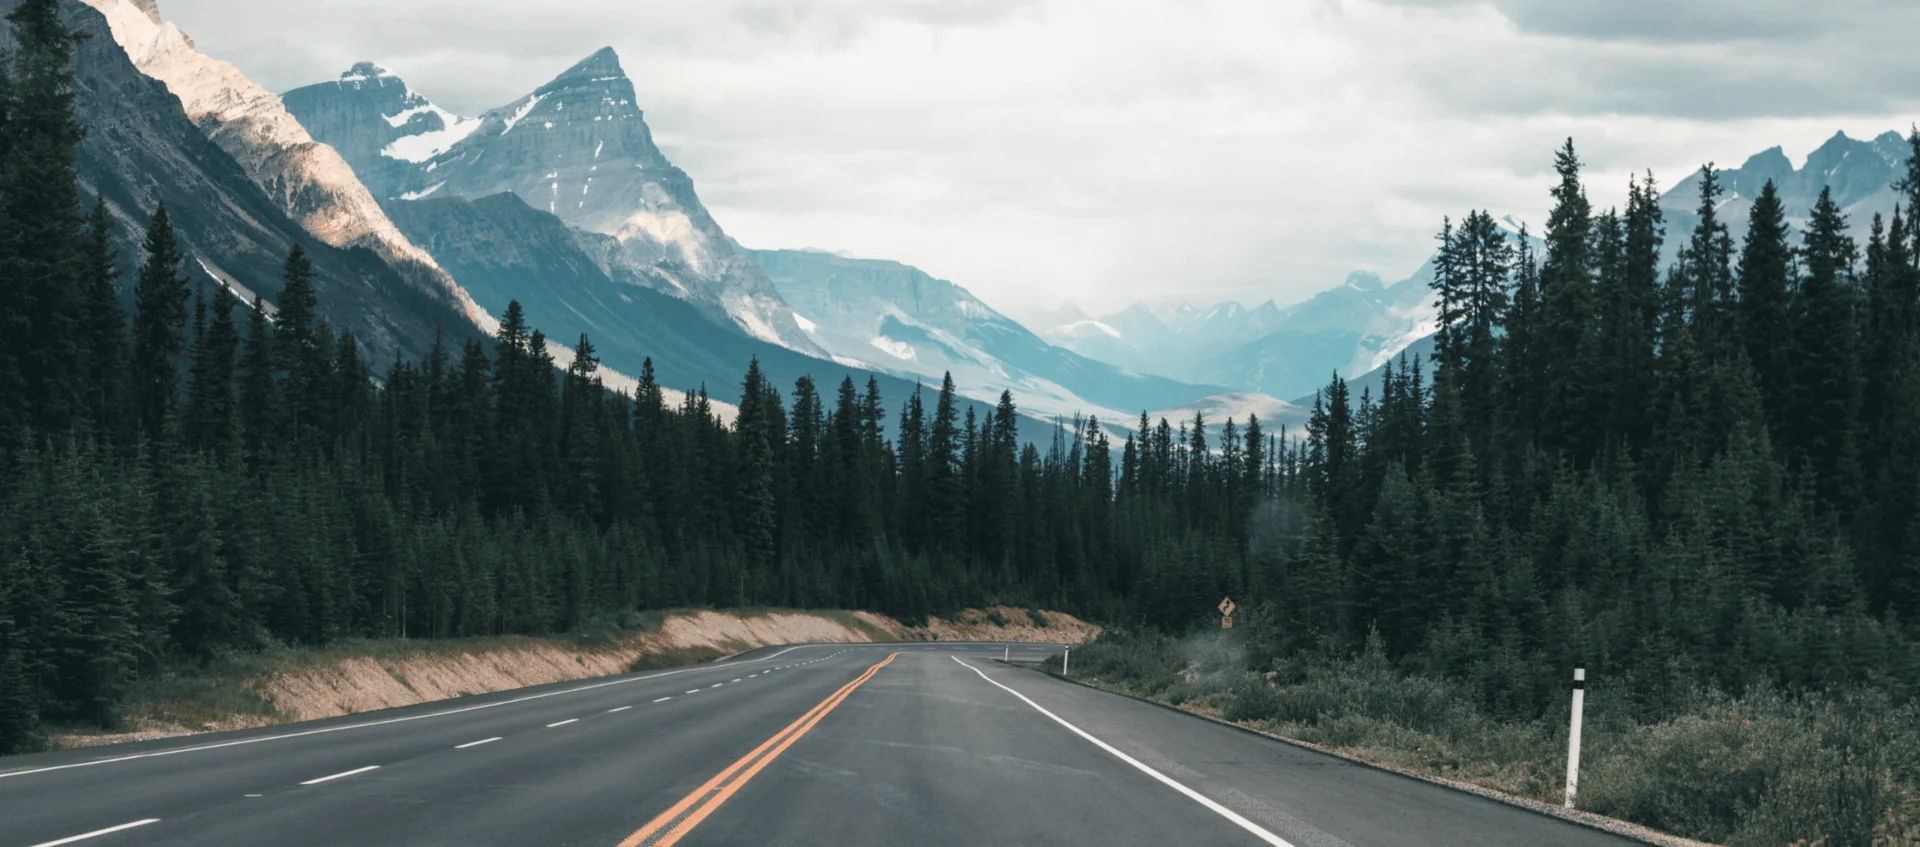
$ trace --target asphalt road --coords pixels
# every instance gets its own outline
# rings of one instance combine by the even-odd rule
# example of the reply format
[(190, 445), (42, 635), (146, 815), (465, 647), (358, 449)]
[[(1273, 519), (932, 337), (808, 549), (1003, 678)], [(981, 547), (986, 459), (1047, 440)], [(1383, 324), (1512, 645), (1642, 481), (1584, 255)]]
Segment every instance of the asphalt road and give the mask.
[[(1118, 847), (1185, 845), (1608, 847), (1635, 843), (1515, 808), (1360, 766), (1002, 664), (1003, 645), (915, 644), (770, 648), (715, 664), (534, 688), (277, 728), (0, 759), (0, 847), (59, 845), (668, 845), (1094, 845)], [(1013, 656), (1035, 658), (1058, 647), (1011, 644)]]

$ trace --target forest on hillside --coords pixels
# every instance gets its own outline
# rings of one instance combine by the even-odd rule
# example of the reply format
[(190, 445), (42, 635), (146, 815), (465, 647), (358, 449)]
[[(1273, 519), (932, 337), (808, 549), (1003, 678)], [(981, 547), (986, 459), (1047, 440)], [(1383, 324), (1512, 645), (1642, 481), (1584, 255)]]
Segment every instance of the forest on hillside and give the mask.
[[(148, 221), (141, 256), (114, 256), (109, 211), (76, 184), (72, 38), (47, 2), (28, 2), (13, 13), (20, 49), (0, 72), (0, 752), (35, 748), (50, 725), (115, 724), (117, 703), (140, 676), (238, 651), (370, 637), (430, 638), (618, 626), (645, 608), (760, 605), (867, 608), (909, 618), (991, 601), (1059, 608), (1098, 620), (1177, 633), (1204, 622), (1223, 594), (1247, 607), (1253, 671), (1373, 655), (1401, 670), (1451, 680), (1493, 717), (1522, 721), (1562, 712), (1572, 666), (1648, 722), (1692, 708), (1704, 695), (1765, 689), (1912, 704), (1920, 666), (1920, 163), (1899, 186), (1906, 200), (1890, 220), (1848, 221), (1826, 200), (1798, 232), (1769, 189), (1739, 234), (1716, 216), (1721, 190), (1708, 169), (1693, 232), (1666, 233), (1651, 177), (1633, 182), (1624, 211), (1592, 208), (1571, 142), (1561, 151), (1541, 253), (1509, 239), (1483, 211), (1442, 227), (1436, 277), (1444, 320), (1433, 360), (1399, 362), (1376, 397), (1330, 381), (1304, 434), (1269, 433), (1256, 421), (1130, 422), (1080, 420), (1022, 434), (1011, 395), (989, 414), (960, 413), (952, 385), (884, 399), (872, 383), (771, 385), (746, 361), (733, 423), (715, 417), (705, 387), (672, 404), (647, 370), (631, 396), (606, 390), (584, 336), (569, 369), (557, 371), (533, 316), (508, 308), (496, 339), (453, 344), (371, 374), (352, 335), (331, 329), (297, 245), (280, 280), (246, 280), (274, 300), (246, 304), (188, 267), (163, 209), (120, 211)], [(1686, 240), (1679, 263), (1660, 267), (1664, 239)]]

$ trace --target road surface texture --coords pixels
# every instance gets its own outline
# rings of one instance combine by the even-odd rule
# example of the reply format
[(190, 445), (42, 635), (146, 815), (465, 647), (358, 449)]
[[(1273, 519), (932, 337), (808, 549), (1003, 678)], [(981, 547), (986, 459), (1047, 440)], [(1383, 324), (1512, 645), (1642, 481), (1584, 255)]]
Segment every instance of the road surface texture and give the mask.
[(785, 845), (817, 847), (1006, 845), (1388, 847), (1612, 847), (1635, 843), (1487, 800), (1357, 765), (999, 663), (1003, 653), (1036, 660), (1057, 646), (937, 644), (772, 647), (713, 664), (532, 688), (304, 724), (0, 759), (0, 847), (160, 845)]

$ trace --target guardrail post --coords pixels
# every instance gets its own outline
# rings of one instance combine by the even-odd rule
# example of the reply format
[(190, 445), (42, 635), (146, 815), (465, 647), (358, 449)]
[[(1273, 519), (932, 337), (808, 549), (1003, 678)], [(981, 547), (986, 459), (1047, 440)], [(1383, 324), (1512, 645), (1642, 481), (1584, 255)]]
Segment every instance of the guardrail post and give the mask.
[(1565, 807), (1572, 810), (1575, 806), (1581, 752), (1585, 678), (1584, 668), (1575, 669), (1572, 696), (1571, 722), (1565, 794)]

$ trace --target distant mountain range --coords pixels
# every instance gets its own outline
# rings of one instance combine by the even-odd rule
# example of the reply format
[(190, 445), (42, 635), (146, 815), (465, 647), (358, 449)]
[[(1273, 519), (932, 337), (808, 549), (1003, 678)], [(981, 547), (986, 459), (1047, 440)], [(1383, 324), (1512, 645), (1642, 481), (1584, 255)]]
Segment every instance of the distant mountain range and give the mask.
[(1051, 344), (952, 283), (898, 262), (852, 258), (816, 250), (748, 251), (747, 255), (767, 272), (810, 336), (846, 363), (938, 381), (951, 371), (961, 392), (980, 397), (1011, 389), (1023, 408), (1048, 415), (1095, 414), (1105, 421), (1125, 423), (1144, 409), (1185, 402), (1222, 389), (1137, 373)]
[[(69, 0), (69, 23), (94, 36), (81, 47), (76, 79), (82, 120), (93, 130), (80, 150), (82, 184), (111, 203), (123, 256), (133, 256), (153, 206), (165, 200), (204, 284), (226, 285), (272, 309), (280, 261), (296, 241), (312, 252), (328, 318), (359, 336), (375, 360), (420, 356), (437, 331), (463, 335), (493, 332), (497, 313), (516, 298), (559, 346), (590, 333), (618, 386), (650, 356), (664, 384), (728, 395), (751, 356), (777, 381), (878, 376), (891, 396), (951, 371), (963, 395), (990, 402), (1006, 389), (1036, 418), (1089, 413), (1124, 428), (1144, 409), (1297, 420), (1332, 372), (1364, 385), (1393, 356), (1424, 351), (1434, 326), (1430, 265), (1392, 284), (1364, 271), (1298, 304), (1134, 305), (1097, 318), (1064, 309), (1034, 333), (954, 284), (904, 264), (809, 250), (752, 250), (732, 240), (703, 206), (690, 179), (657, 148), (617, 55), (603, 48), (516, 100), (472, 118), (447, 111), (375, 63), (359, 62), (335, 79), (275, 96), (250, 82), (237, 68), (204, 55), (147, 0)], [(1821, 188), (1829, 185), (1861, 234), (1871, 213), (1890, 213), (1909, 150), (1897, 133), (1865, 141), (1835, 135), (1796, 169), (1776, 147), (1721, 173), (1729, 194), (1723, 213), (1738, 233), (1761, 183), (1776, 180), (1793, 222), (1802, 222)], [(1663, 193), (1671, 256), (1694, 223), (1698, 173)]]
[(1354, 271), (1341, 285), (1284, 308), (1271, 300), (1249, 309), (1234, 301), (1199, 309), (1189, 304), (1155, 306), (1138, 304), (1097, 319), (1066, 313), (1066, 321), (1042, 332), (1049, 341), (1087, 356), (1175, 379), (1275, 397), (1297, 397), (1325, 383), (1335, 371), (1351, 378), (1372, 369), (1434, 330), (1434, 304), (1430, 287), (1431, 267), (1423, 267), (1418, 274), (1388, 286), (1374, 272)]
[[(453, 271), (481, 304), (496, 311), (518, 298), (552, 336), (591, 334), (606, 361), (632, 373), (649, 354), (662, 373), (709, 382), (737, 379), (743, 362), (719, 361), (698, 351), (723, 350), (740, 359), (742, 346), (703, 326), (661, 323), (662, 296), (682, 300), (706, 321), (823, 362), (818, 371), (856, 369), (934, 383), (951, 371), (961, 393), (990, 402), (1009, 389), (1023, 408), (1042, 417), (1081, 414), (1129, 418), (1140, 409), (1190, 400), (1218, 389), (1138, 374), (1050, 345), (957, 286), (896, 262), (851, 259), (817, 251), (752, 251), (729, 238), (700, 203), (690, 178), (667, 160), (654, 143), (616, 53), (604, 48), (515, 102), (470, 119), (444, 110), (377, 63), (359, 62), (336, 79), (284, 94), (289, 111), (349, 160), (403, 231)], [(685, 362), (667, 362), (669, 349)]]

